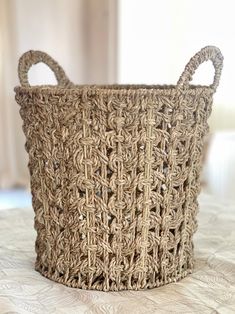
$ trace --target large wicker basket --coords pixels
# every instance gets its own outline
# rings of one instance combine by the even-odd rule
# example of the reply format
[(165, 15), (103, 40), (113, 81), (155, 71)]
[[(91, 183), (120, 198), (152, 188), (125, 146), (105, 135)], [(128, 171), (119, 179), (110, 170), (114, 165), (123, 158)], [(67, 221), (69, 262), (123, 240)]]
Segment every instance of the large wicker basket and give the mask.
[[(115, 85), (103, 86), (81, 86), (71, 83), (60, 66), (48, 55), (39, 51), (28, 51), (20, 58), (18, 71), (21, 87), (15, 87), (16, 100), (21, 107), (20, 112), (23, 122), (23, 128), (26, 138), (26, 149), (29, 155), (29, 166), (37, 235), (36, 246), (36, 269), (46, 277), (69, 286), (85, 289), (112, 290), (154, 288), (180, 279), (192, 272), (194, 263), (192, 238), (197, 226), (196, 215), (198, 208), (197, 198), (200, 188), (200, 174), (203, 139), (208, 130), (207, 120), (211, 111), (212, 97), (219, 83), (222, 68), (223, 58), (218, 48), (209, 46), (204, 48), (189, 61), (176, 86)], [(39, 62), (44, 62), (53, 70), (58, 81), (58, 85), (30, 86), (27, 75), (29, 68)], [(211, 59), (215, 69), (214, 83), (209, 86), (197, 86), (189, 84), (195, 71), (200, 64)]]

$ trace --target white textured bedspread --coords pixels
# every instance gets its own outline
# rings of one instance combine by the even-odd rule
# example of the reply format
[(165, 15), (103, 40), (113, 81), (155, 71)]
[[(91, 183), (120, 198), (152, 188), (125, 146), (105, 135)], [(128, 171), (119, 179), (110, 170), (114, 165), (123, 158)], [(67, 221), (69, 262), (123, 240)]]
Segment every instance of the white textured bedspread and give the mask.
[(202, 195), (200, 199), (199, 228), (194, 238), (195, 244), (196, 267), (194, 273), (181, 281), (158, 288), (144, 291), (102, 292), (73, 289), (46, 279), (34, 270), (35, 254), (34, 250), (35, 232), (33, 228), (33, 209), (13, 209), (0, 211), (0, 313), (16, 314), (37, 313), (47, 314), (54, 313), (58, 314), (62, 313), (71, 314), (79, 313), (94, 314), (124, 314), (183, 313), (235, 313), (235, 203), (217, 201), (211, 196)]

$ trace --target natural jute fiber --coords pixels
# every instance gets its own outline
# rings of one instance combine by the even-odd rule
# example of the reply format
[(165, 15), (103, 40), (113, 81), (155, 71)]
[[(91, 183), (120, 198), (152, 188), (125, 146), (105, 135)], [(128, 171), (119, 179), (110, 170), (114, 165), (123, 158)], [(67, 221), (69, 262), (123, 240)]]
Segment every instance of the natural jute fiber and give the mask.
[[(37, 235), (36, 246), (37, 257), (36, 269), (46, 277), (69, 286), (85, 289), (112, 290), (154, 288), (180, 279), (192, 272), (194, 262), (192, 238), (197, 226), (196, 217), (198, 209), (197, 197), (200, 189), (200, 174), (203, 140), (208, 130), (207, 120), (211, 111), (212, 97), (219, 83), (222, 68), (223, 58), (218, 48), (209, 45), (196, 54), (188, 63), (176, 86), (143, 86), (139, 85), (81, 86), (71, 83), (60, 66), (47, 54), (37, 51), (28, 51), (19, 60), (19, 76), (21, 87), (15, 88), (17, 102), (20, 106), (20, 113), (23, 120), (23, 128), (26, 138), (26, 149), (29, 155), (29, 166)], [(44, 62), (53, 70), (58, 81), (58, 86), (29, 86), (27, 73), (30, 67), (39, 62)], [(213, 84), (209, 86), (197, 86), (189, 84), (195, 71), (200, 64), (210, 59), (216, 69)]]

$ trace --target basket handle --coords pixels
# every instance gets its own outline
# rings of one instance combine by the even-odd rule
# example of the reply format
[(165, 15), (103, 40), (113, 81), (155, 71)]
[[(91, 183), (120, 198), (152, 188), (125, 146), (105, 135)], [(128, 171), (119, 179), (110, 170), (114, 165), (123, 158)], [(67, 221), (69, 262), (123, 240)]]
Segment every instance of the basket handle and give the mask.
[(66, 87), (73, 85), (73, 83), (69, 80), (61, 66), (52, 58), (47, 54), (45, 52), (39, 51), (35, 51), (31, 50), (23, 54), (19, 60), (18, 69), (18, 74), (21, 86), (24, 87), (30, 87), (30, 84), (28, 80), (28, 72), (32, 65), (34, 65), (41, 62), (45, 63), (54, 73), (57, 80), (59, 86)]
[(223, 56), (218, 48), (214, 46), (207, 46), (203, 48), (197, 53), (192, 57), (185, 67), (185, 68), (177, 83), (177, 87), (180, 88), (189, 86), (190, 81), (191, 81), (196, 70), (202, 63), (209, 60), (212, 61), (215, 71), (213, 83), (210, 86), (213, 90), (215, 92), (219, 84), (221, 74), (223, 66)]

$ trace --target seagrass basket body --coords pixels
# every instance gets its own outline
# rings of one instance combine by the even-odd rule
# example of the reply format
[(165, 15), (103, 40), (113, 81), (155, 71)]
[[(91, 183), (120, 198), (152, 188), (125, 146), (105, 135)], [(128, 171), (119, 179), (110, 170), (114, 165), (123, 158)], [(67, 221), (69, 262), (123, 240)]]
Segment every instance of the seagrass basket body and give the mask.
[[(36, 246), (36, 269), (46, 277), (69, 286), (87, 289), (108, 290), (136, 289), (151, 288), (179, 280), (192, 272), (194, 262), (192, 237), (196, 229), (197, 198), (200, 188), (200, 174), (203, 139), (208, 130), (207, 120), (211, 111), (212, 97), (218, 84), (222, 67), (222, 57), (218, 48), (208, 46), (195, 55), (187, 65), (176, 86), (123, 86), (119, 85), (101, 86), (79, 86), (71, 83), (60, 66), (45, 53), (34, 51), (28, 52), (21, 57), (19, 64), (19, 78), (22, 86), (15, 89), (26, 138), (26, 149), (29, 155), (29, 166), (37, 235)], [(58, 86), (29, 86), (27, 73), (31, 65), (43, 61), (52, 68), (58, 80)], [(205, 60), (211, 60), (215, 68), (214, 83), (210, 86), (194, 86), (189, 83), (196, 68)]]

